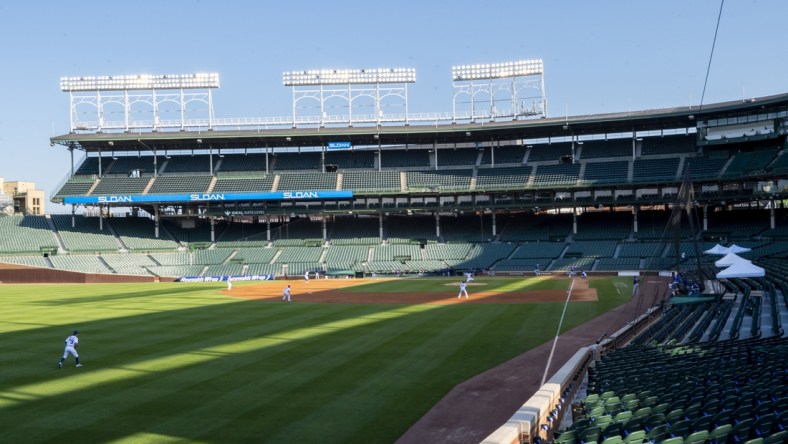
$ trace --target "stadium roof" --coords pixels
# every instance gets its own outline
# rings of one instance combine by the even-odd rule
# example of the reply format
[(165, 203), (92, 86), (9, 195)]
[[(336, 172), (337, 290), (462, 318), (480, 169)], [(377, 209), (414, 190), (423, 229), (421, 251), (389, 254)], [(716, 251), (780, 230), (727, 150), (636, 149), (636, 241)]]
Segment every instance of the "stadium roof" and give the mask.
[(189, 149), (222, 148), (301, 147), (320, 146), (332, 141), (351, 141), (354, 146), (450, 143), (487, 142), (494, 140), (514, 140), (592, 134), (604, 134), (694, 127), (698, 121), (728, 116), (753, 114), (771, 110), (788, 108), (788, 93), (771, 96), (704, 105), (702, 110), (695, 106), (615, 113), (497, 122), (434, 125), (380, 126), (244, 130), (187, 131), (168, 132), (67, 134), (50, 138), (50, 143), (90, 151), (130, 151), (147, 150), (149, 146), (158, 149)]

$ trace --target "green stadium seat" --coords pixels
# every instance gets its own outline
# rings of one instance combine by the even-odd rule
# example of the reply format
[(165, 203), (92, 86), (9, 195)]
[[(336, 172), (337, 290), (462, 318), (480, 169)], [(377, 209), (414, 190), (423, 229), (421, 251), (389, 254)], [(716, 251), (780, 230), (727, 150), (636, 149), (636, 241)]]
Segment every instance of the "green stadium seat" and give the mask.
[(624, 439), (624, 444), (636, 444), (643, 441), (645, 439), (646, 433), (644, 430), (637, 430), (629, 433)]
[(764, 440), (764, 444), (783, 444), (788, 442), (788, 430), (784, 430), (772, 434)]
[(697, 431), (691, 434), (684, 439), (683, 444), (701, 444), (705, 443), (709, 435), (709, 430), (703, 430), (701, 431)]
[(731, 433), (733, 428), (732, 424), (723, 424), (713, 429), (710, 433), (708, 439), (710, 444), (726, 444)]

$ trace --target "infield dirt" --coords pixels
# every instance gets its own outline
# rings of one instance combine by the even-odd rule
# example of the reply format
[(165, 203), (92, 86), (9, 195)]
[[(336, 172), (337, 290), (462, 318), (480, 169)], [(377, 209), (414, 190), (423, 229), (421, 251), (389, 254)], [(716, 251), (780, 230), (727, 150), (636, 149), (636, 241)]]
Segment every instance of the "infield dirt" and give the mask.
[[(483, 290), (484, 285), (469, 285), (469, 299), (457, 299), (456, 284), (448, 284), (445, 293), (427, 292), (417, 293), (345, 291), (347, 288), (380, 281), (375, 279), (320, 279), (307, 282), (300, 280), (280, 281), (275, 286), (270, 282), (237, 286), (230, 290), (222, 290), (222, 294), (233, 297), (274, 301), (282, 300), (282, 291), (286, 285), (291, 285), (291, 294), (293, 302), (363, 304), (440, 304), (497, 303), (501, 304), (526, 303), (565, 302), (568, 290), (543, 290), (507, 291)], [(588, 279), (576, 279), (571, 294), (571, 301), (596, 301), (598, 297), (596, 289), (589, 288)]]

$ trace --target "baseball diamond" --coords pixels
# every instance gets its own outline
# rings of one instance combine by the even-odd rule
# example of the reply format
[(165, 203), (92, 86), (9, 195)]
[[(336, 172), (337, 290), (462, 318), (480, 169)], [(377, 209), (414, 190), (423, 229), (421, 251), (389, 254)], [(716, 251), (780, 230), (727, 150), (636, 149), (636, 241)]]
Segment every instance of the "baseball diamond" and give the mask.
[[(42, 12), (23, 2), (8, 2), (0, 37), (11, 43), (0, 77), (21, 66), (26, 82), (52, 81), (32, 93), (10, 82), (0, 119), (5, 168), (15, 172), (33, 168), (53, 184), (47, 200), (31, 181), (0, 181), (0, 443), (276, 443), (525, 444), (772, 444), (788, 442), (788, 191), (788, 92), (765, 87), (764, 75), (785, 79), (781, 37), (787, 5), (780, 2), (699, 2), (610, 5), (450, 4), (365, 2), (363, 20), (356, 5), (303, 5), (290, 2), (239, 6), (210, 1), (142, 7), (50, 5)], [(317, 53), (320, 65), (340, 53), (347, 64), (389, 58), (435, 68), (466, 51), (493, 59), (514, 50), (514, 59), (445, 66), (445, 84), (412, 66), (312, 66), (297, 59)], [(62, 115), (59, 121), (32, 115), (33, 106), (47, 108), (55, 78), (36, 69), (67, 69), (59, 81)], [(229, 63), (226, 73), (184, 73), (90, 73), (91, 69), (210, 67)], [(236, 94), (235, 111), (284, 109), (283, 116), (229, 117), (218, 109)], [(31, 42), (63, 52), (22, 62), (13, 60)], [(661, 97), (641, 108), (620, 105), (634, 93)], [(285, 94), (281, 100), (257, 83), (282, 66), (273, 83)], [(575, 107), (574, 100), (600, 100), (599, 112)], [(38, 128), (47, 156), (30, 140), (29, 128)], [(523, 48), (539, 53), (562, 48), (544, 59), (522, 54)], [(443, 110), (417, 109), (444, 96)], [(547, 84), (559, 106), (548, 113)], [(728, 57), (713, 61), (719, 32), (722, 53)], [(709, 43), (696, 33), (714, 29)], [(637, 34), (659, 41), (648, 47)], [(256, 85), (233, 84), (254, 77)]]

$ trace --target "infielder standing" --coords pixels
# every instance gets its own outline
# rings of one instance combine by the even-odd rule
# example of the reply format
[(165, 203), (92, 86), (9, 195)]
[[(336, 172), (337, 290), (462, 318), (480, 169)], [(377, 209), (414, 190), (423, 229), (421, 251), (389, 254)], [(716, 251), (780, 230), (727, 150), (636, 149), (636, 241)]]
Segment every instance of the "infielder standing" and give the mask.
[(306, 271), (304, 275), (304, 281), (308, 283), (309, 281), (309, 271)]
[(292, 301), (291, 300), (291, 286), (289, 285), (284, 289), (283, 294), (283, 299), (282, 297), (283, 302), (285, 300), (288, 302)]
[(458, 295), (457, 298), (459, 298), (464, 294), (466, 299), (468, 299), (468, 293), (466, 288), (467, 284), (467, 283), (463, 281), (463, 282), (460, 283), (460, 290)]
[(58, 365), (58, 368), (62, 368), (63, 363), (67, 357), (69, 353), (75, 357), (76, 367), (80, 367), (82, 366), (79, 362), (79, 356), (76, 350), (79, 346), (78, 341), (79, 330), (74, 330), (72, 335), (67, 337), (65, 341), (65, 349), (62, 357)]
[(227, 283), (227, 290), (232, 290), (232, 281), (231, 277), (228, 276)]

